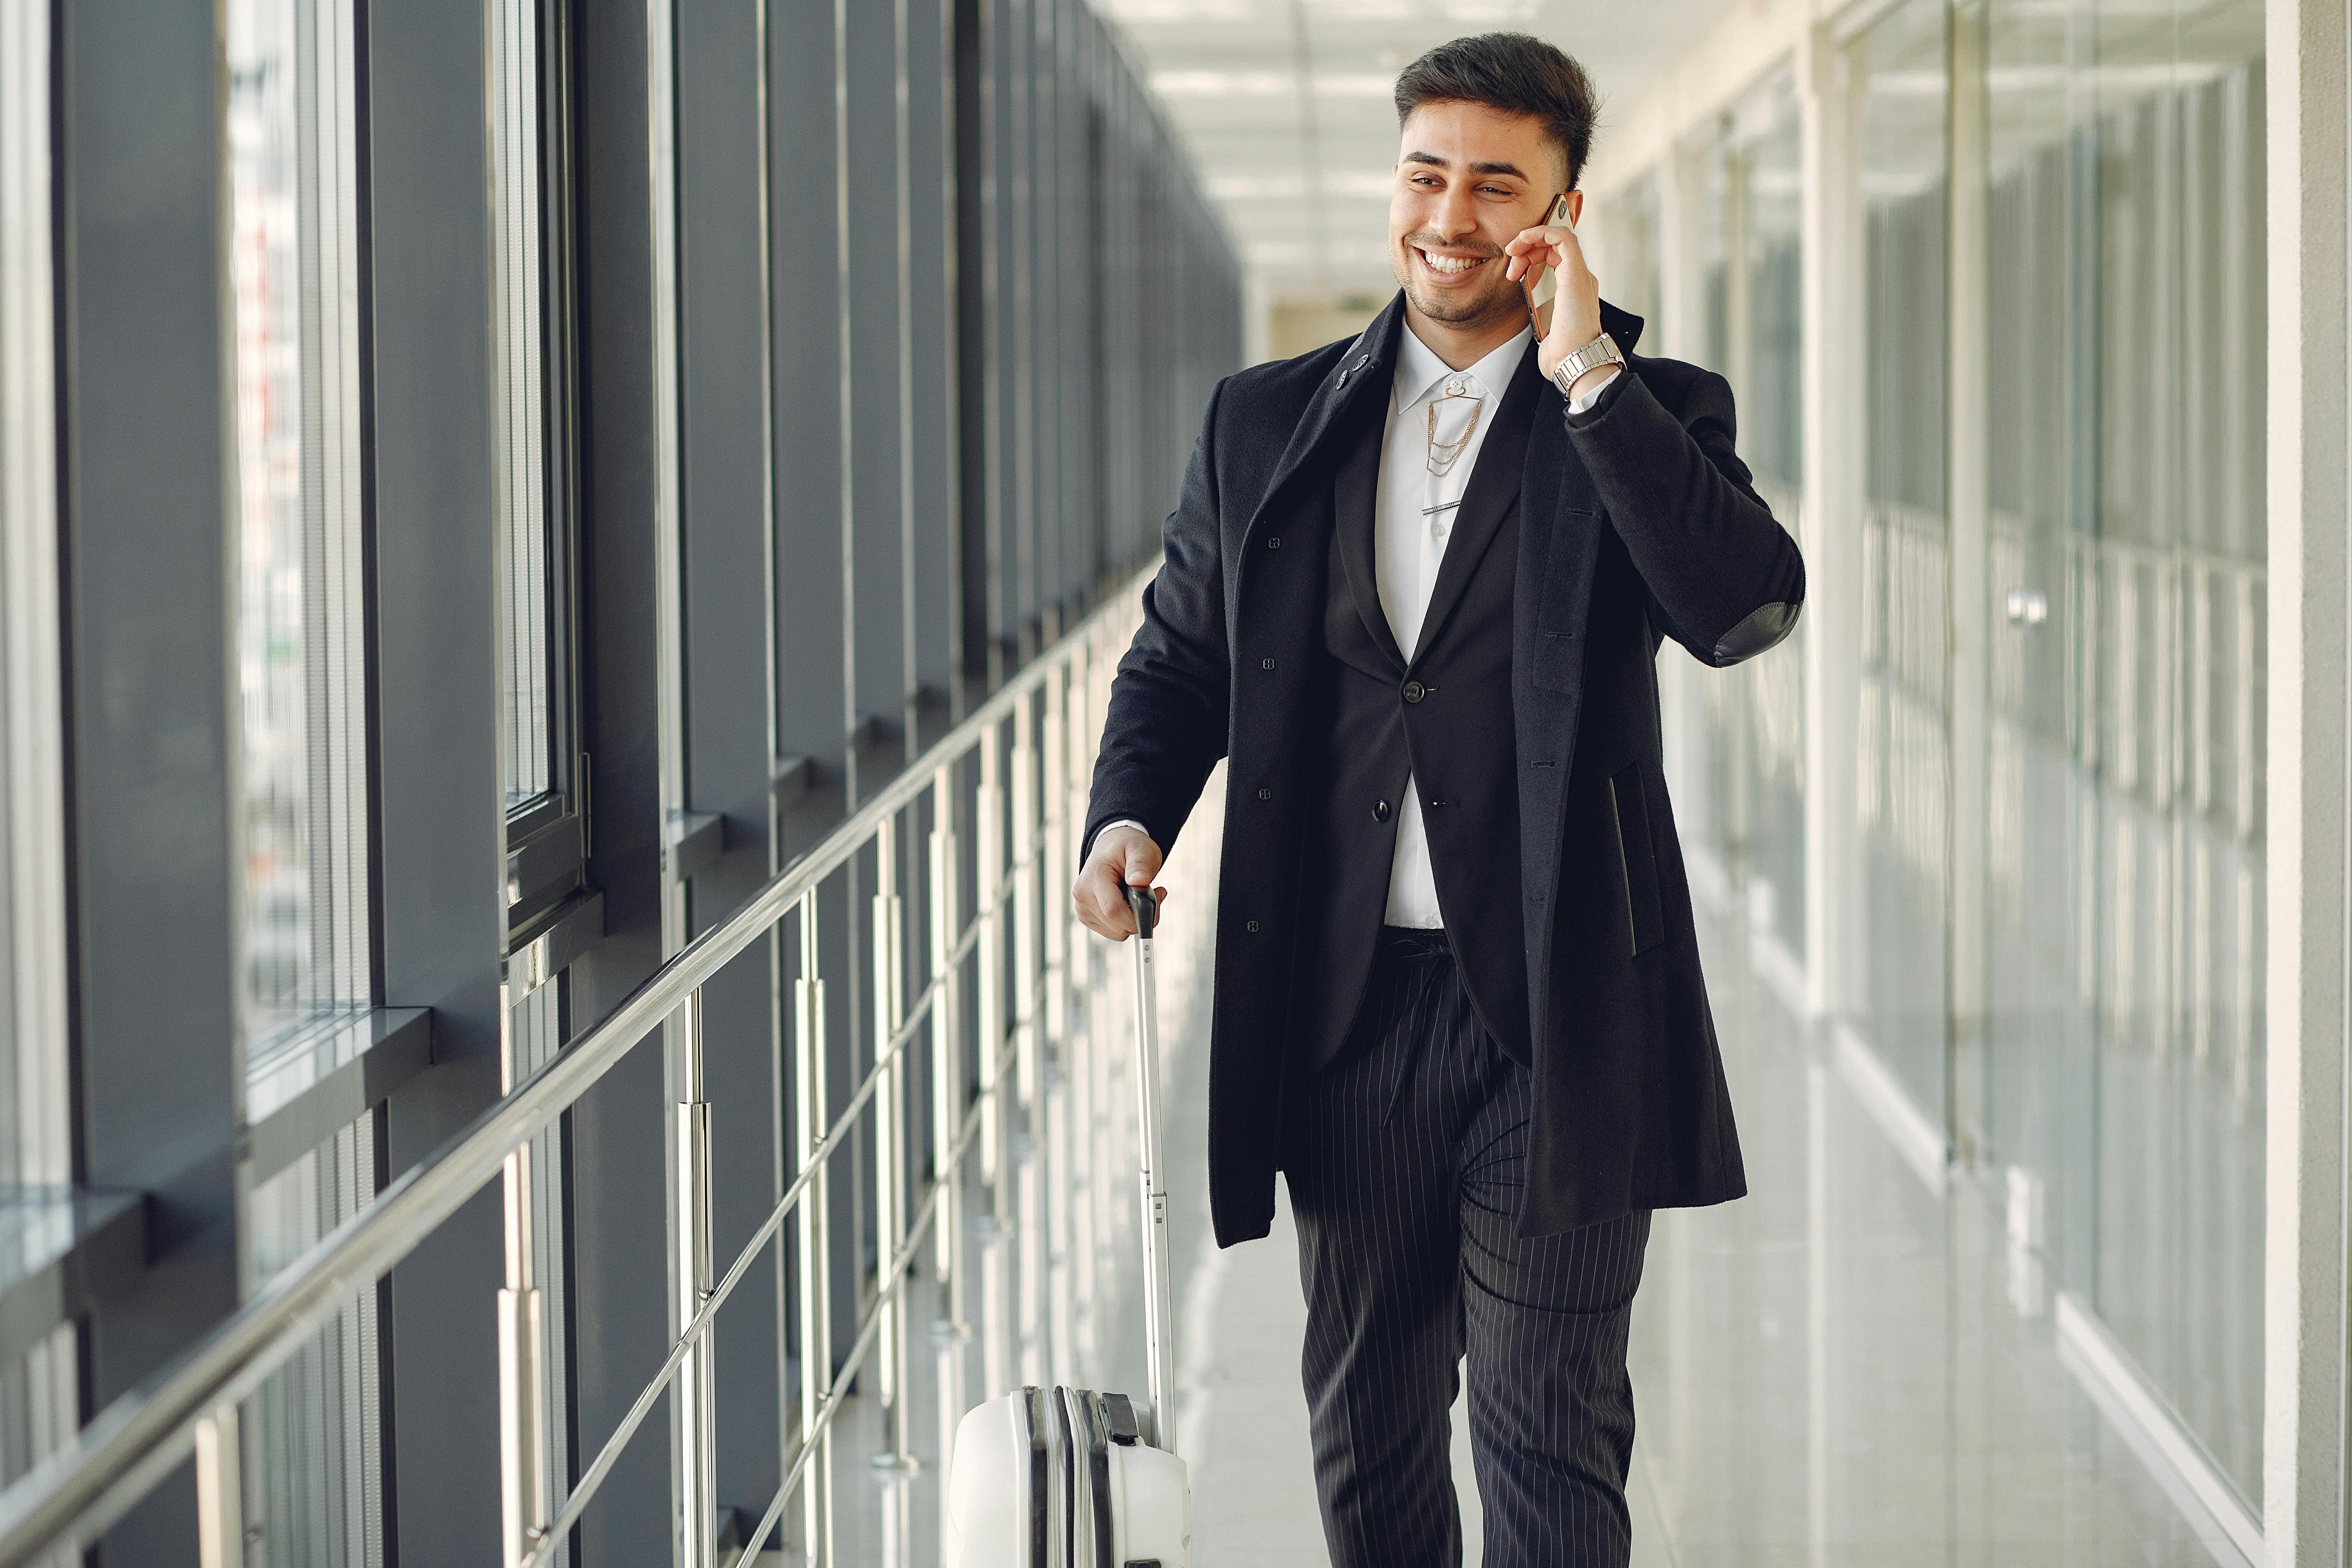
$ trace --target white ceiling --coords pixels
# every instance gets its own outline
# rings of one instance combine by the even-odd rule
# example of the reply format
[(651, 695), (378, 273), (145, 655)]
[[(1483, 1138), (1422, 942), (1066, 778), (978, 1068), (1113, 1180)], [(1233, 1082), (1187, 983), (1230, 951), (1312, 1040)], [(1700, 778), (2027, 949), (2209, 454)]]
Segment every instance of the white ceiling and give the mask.
[(1194, 159), (1255, 275), (1275, 293), (1391, 286), (1385, 247), (1386, 206), (1398, 137), (1390, 94), (1396, 73), (1425, 49), (1462, 34), (1503, 29), (1534, 32), (1575, 55), (1591, 73), (1603, 99), (1603, 138), (1611, 102), (1630, 103), (1675, 52), (1701, 35), (1735, 0), (1095, 0), (1124, 32)]

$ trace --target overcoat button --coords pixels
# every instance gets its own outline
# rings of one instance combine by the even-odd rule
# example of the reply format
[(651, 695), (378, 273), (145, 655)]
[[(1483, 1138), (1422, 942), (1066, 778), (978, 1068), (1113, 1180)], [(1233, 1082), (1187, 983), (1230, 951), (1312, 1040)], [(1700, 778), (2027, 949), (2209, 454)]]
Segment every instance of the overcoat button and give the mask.
[(1257, 798), (1262, 801), (1270, 801), (1273, 797), (1273, 791), (1269, 788), (1260, 788), (1257, 792)]
[(1391, 804), (1384, 799), (1375, 803), (1372, 814), (1376, 822), (1385, 823), (1391, 816)]
[(1255, 920), (1245, 921), (1245, 929), (1248, 932), (1255, 933), (1260, 930), (1260, 922)]
[(1261, 669), (1270, 671), (1276, 668), (1276, 660), (1271, 658), (1264, 658), (1261, 662)]
[(1410, 703), (1419, 703), (1425, 694), (1425, 688), (1417, 680), (1408, 680), (1402, 688), (1403, 699)]

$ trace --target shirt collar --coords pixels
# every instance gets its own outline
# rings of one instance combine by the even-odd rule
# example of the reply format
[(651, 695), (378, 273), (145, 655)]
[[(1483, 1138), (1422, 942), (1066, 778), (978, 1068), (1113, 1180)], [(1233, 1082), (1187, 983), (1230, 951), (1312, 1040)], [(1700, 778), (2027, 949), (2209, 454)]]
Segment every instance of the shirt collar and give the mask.
[(1402, 413), (1413, 407), (1438, 390), (1444, 381), (1458, 374), (1475, 381), (1485, 395), (1495, 396), (1508, 385), (1532, 336), (1532, 327), (1527, 327), (1462, 373), (1454, 372), (1412, 331), (1408, 321), (1398, 326), (1401, 340), (1394, 378), (1395, 406)]

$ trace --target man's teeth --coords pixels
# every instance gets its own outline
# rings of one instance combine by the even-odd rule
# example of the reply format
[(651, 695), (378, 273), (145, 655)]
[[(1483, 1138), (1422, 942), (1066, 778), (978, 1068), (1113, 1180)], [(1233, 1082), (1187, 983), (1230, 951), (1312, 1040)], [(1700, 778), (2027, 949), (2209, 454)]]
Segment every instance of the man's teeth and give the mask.
[(1442, 273), (1457, 274), (1468, 271), (1478, 264), (1480, 258), (1467, 258), (1441, 257), (1424, 251), (1421, 253), (1425, 262), (1433, 270)]

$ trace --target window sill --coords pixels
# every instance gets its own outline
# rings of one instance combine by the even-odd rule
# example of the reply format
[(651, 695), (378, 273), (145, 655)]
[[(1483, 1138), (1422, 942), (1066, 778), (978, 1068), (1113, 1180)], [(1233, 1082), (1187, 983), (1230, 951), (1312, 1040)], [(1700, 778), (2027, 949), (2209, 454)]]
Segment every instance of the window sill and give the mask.
[(247, 1064), (247, 1129), (241, 1152), (250, 1163), (250, 1178), (257, 1184), (273, 1176), (376, 1106), (432, 1062), (430, 1008), (381, 1008), (348, 1015), (293, 1034)]
[(117, 1293), (145, 1267), (146, 1206), (143, 1194), (118, 1191), (68, 1191), (58, 1189), (25, 1193), (0, 1202), (0, 1365), (12, 1365), (61, 1326), (90, 1310), (100, 1297)]

